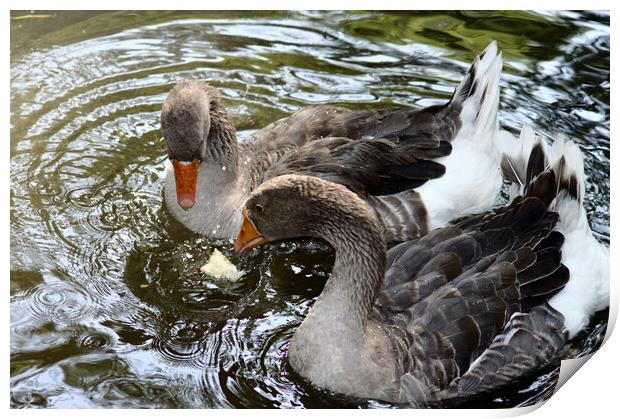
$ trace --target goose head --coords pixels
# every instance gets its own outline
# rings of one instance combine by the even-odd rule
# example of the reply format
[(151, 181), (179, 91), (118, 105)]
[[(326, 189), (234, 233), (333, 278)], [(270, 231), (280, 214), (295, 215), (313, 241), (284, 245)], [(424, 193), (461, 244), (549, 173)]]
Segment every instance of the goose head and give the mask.
[(206, 162), (217, 164), (227, 164), (227, 156), (232, 151), (236, 156), (236, 150), (227, 150), (235, 145), (235, 130), (229, 120), (226, 112), (220, 104), (220, 96), (217, 89), (203, 82), (195, 80), (184, 80), (173, 88), (164, 101), (160, 117), (162, 133), (167, 145), (168, 156), (172, 163), (174, 171), (178, 205), (187, 210), (192, 208), (196, 201), (196, 187), (201, 163)]
[(379, 222), (370, 208), (354, 193), (340, 185), (311, 176), (285, 175), (266, 181), (255, 190), (242, 208), (243, 223), (234, 246), (237, 252), (243, 252), (268, 242), (303, 237), (310, 237), (324, 239), (337, 249), (352, 234), (381, 230)]

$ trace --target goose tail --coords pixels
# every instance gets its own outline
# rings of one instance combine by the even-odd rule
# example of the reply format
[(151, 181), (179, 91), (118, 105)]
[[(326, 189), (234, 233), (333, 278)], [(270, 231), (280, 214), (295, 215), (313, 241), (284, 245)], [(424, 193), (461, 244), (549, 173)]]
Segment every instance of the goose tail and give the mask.
[(556, 227), (566, 238), (562, 250), (562, 261), (570, 270), (570, 280), (564, 289), (549, 301), (550, 305), (564, 315), (565, 323), (571, 338), (585, 328), (594, 313), (609, 306), (609, 282), (610, 272), (608, 248), (595, 238), (589, 224), (583, 202), (585, 190), (584, 167), (583, 156), (577, 144), (562, 135), (558, 135), (549, 151), (550, 165), (556, 177), (558, 195), (549, 209), (559, 213), (560, 221)]
[(538, 175), (542, 173), (548, 167), (547, 146), (543, 139), (535, 133), (532, 127), (526, 125), (522, 128), (518, 141), (510, 133), (503, 131), (498, 134), (498, 143), (502, 152), (500, 166), (503, 177), (511, 183), (510, 188), (510, 199), (512, 200), (518, 196), (526, 193), (528, 187)]
[(566, 327), (571, 338), (588, 325), (589, 320), (594, 313), (609, 306), (609, 252), (607, 247), (597, 241), (591, 230), (583, 203), (585, 188), (584, 166), (582, 153), (576, 144), (562, 135), (557, 136), (552, 146), (548, 146), (542, 138), (536, 135), (532, 128), (527, 126), (522, 129), (519, 141), (509, 138), (509, 133), (502, 136), (502, 149), (501, 168), (504, 178), (511, 182), (511, 198), (522, 194), (539, 197), (546, 203), (550, 211), (556, 212), (560, 218), (554, 229), (564, 236), (561, 262), (570, 270), (570, 279), (564, 288), (549, 300), (549, 304), (564, 316)]
[(499, 83), (503, 66), (502, 53), (498, 51), (497, 44), (494, 40), (487, 47), (473, 62), (466, 76), (456, 89), (450, 104), (463, 106), (460, 115), (462, 123), (459, 135), (472, 139), (484, 147), (493, 147), (493, 140), (497, 127), (497, 113), (499, 104), (500, 90)]
[(587, 227), (587, 221), (584, 207), (583, 206), (583, 197), (585, 186), (583, 156), (577, 145), (572, 141), (567, 139), (564, 135), (558, 135), (555, 140), (549, 152), (552, 168), (556, 178), (558, 190), (558, 194), (552, 209), (560, 214), (561, 220), (565, 230)]
[(561, 134), (557, 136), (552, 146), (548, 146), (544, 139), (535, 133), (531, 126), (523, 126), (518, 142), (508, 132), (503, 132), (499, 135), (502, 153), (500, 165), (503, 177), (510, 182), (510, 198), (513, 199), (520, 195), (536, 196), (545, 201), (551, 211), (557, 212), (560, 217), (560, 228), (563, 233), (569, 233), (574, 230), (589, 228), (583, 204), (583, 196), (585, 187), (583, 155), (576, 144)]
[(453, 118), (458, 110), (458, 120), (455, 137), (451, 141), (452, 151), (449, 155), (435, 160), (446, 168), (444, 176), (426, 184), (418, 189), (430, 215), (431, 229), (438, 228), (446, 225), (453, 219), (486, 211), (495, 206), (501, 187), (501, 175), (498, 169), (500, 154), (495, 142), (498, 131), (497, 113), (499, 104), (500, 90), (499, 83), (502, 71), (502, 55), (498, 50), (496, 42), (492, 42), (483, 53), (475, 58), (466, 76), (458, 86), (447, 108), (456, 112), (448, 112)]
[[(520, 195), (534, 195), (544, 200), (552, 211), (557, 212), (564, 224), (582, 221), (586, 211), (583, 206), (583, 195), (585, 186), (583, 156), (577, 145), (563, 135), (559, 134), (551, 147), (529, 126), (523, 126), (518, 141), (507, 132), (501, 132), (498, 136), (502, 154), (500, 164), (503, 177), (511, 183), (510, 192), (511, 200)], [(551, 177), (546, 189), (542, 191), (541, 178), (544, 174)]]

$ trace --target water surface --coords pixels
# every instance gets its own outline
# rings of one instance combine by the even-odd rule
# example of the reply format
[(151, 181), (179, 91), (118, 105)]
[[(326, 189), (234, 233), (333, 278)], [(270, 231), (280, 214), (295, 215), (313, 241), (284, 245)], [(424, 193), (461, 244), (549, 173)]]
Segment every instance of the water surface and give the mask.
[[(235, 255), (229, 242), (208, 240), (190, 232), (172, 219), (161, 203), (167, 151), (159, 133), (159, 110), (168, 90), (185, 77), (204, 79), (218, 86), (243, 140), (257, 129), (304, 106), (332, 102), (355, 109), (389, 106), (425, 106), (447, 100), (472, 60), (493, 39), (497, 40), (505, 58), (500, 117), (503, 126), (516, 133), (525, 122), (547, 133), (561, 131), (575, 138), (585, 153), (587, 181), (586, 207), (599, 240), (609, 242), (609, 15), (605, 13), (451, 12), (143, 12), (13, 12), (11, 20), (11, 401), (12, 407), (384, 407), (385, 403), (344, 399), (319, 390), (295, 375), (286, 362), (287, 343), (328, 278), (333, 256), (326, 244), (306, 242), (268, 246), (242, 259)], [(557, 368), (551, 368), (505, 391), (471, 402), (467, 406), (502, 407), (533, 403), (549, 396), (557, 379)], [(198, 271), (216, 246), (248, 273), (241, 282), (233, 285), (212, 281)], [(599, 345), (607, 325), (607, 313), (600, 313), (570, 351), (589, 353)]]

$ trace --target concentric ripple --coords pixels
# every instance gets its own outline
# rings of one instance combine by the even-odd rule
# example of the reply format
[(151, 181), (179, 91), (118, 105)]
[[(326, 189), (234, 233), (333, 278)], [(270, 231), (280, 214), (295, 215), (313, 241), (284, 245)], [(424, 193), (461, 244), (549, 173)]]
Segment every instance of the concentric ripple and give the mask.
[(204, 368), (206, 364), (205, 343), (208, 338), (210, 325), (189, 320), (187, 321), (179, 321), (166, 327), (162, 334), (154, 339), (153, 344), (153, 348), (159, 356), (173, 364), (179, 364), (190, 365), (196, 368)]
[[(386, 403), (345, 400), (318, 390), (293, 373), (287, 362), (287, 343), (325, 284), (334, 256), (327, 245), (305, 242), (267, 247), (240, 259), (226, 241), (212, 241), (190, 233), (169, 216), (161, 201), (167, 151), (160, 135), (159, 114), (166, 93), (183, 78), (203, 79), (218, 87), (243, 141), (259, 128), (306, 105), (335, 102), (352, 108), (430, 105), (449, 98), (474, 55), (496, 38), (505, 55), (500, 121), (514, 133), (526, 122), (546, 132), (564, 131), (575, 138), (585, 152), (588, 181), (585, 206), (599, 240), (609, 242), (609, 15), (604, 13), (446, 12), (393, 13), (365, 12), (103, 12), (56, 12), (50, 17), (12, 19), (11, 28), (11, 407), (29, 407), (390, 407)], [(538, 402), (551, 394), (558, 373), (556, 369), (519, 385), (505, 398), (479, 400), (475, 406), (510, 406)], [(237, 284), (214, 281), (199, 271), (216, 247), (247, 273)], [(589, 353), (599, 346), (607, 324), (607, 313), (599, 313), (572, 353)]]
[(31, 288), (15, 295), (13, 307), (15, 311), (12, 321), (12, 325), (22, 325), (27, 322), (33, 325), (50, 323), (58, 325), (74, 324), (84, 320), (88, 320), (95, 308), (94, 303), (89, 295), (78, 286), (62, 280), (48, 273), (44, 276), (45, 282), (38, 284)]
[(69, 322), (78, 319), (84, 318), (91, 307), (91, 303), (86, 295), (81, 293), (76, 293), (75, 290), (67, 289), (61, 286), (57, 287), (40, 287), (32, 292), (32, 309), (35, 315), (45, 320), (60, 323)]
[(113, 346), (114, 342), (110, 337), (105, 334), (101, 333), (87, 333), (80, 337), (79, 341), (79, 345), (90, 350), (104, 350), (109, 348)]

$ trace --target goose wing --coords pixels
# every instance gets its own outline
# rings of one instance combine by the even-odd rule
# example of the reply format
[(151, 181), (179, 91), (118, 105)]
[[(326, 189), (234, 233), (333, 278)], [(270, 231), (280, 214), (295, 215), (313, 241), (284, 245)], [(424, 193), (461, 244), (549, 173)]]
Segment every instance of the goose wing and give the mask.
[(355, 140), (366, 138), (384, 138), (400, 143), (408, 143), (423, 144), (427, 147), (438, 147), (441, 141), (450, 141), (460, 126), (459, 114), (462, 108), (462, 100), (452, 100), (446, 104), (420, 109), (412, 109), (392, 108), (364, 110), (352, 110), (331, 105), (322, 105), (303, 108), (292, 115), (278, 120), (255, 133), (251, 143), (254, 149), (268, 151), (288, 145), (299, 147), (316, 140), (328, 137), (344, 137)]
[[(522, 315), (534, 317), (532, 313), (563, 288), (569, 277), (568, 269), (561, 263), (562, 234), (552, 231), (558, 220), (557, 214), (547, 210), (547, 204), (537, 196), (517, 197), (511, 204), (461, 226), (452, 226), (433, 231), (423, 238), (401, 244), (389, 251), (385, 281), (377, 302), (376, 319), (388, 327), (393, 346), (401, 355), (401, 378), (395, 386), (386, 390), (392, 398), (404, 402), (429, 403), (458, 394), (454, 383), (477, 364), (479, 374), (485, 374), (490, 363), (475, 360), (488, 358), (491, 351), (500, 352), (511, 345), (515, 351), (511, 356), (505, 355), (506, 370), (514, 372), (539, 368), (550, 359), (547, 355), (554, 353), (558, 342), (566, 337), (556, 323), (549, 324), (549, 328), (525, 330)], [(521, 349), (526, 347), (528, 339), (543, 341), (543, 336), (559, 330), (559, 336), (551, 346), (535, 346), (544, 352), (532, 354), (532, 362), (519, 355), (515, 332), (522, 329)], [(498, 386), (505, 382), (484, 377), (488, 385), (461, 384), (472, 393)], [(545, 176), (543, 181), (554, 180), (553, 176)], [(473, 377), (463, 381), (472, 383)]]
[(562, 315), (548, 304), (533, 307), (529, 312), (524, 313), (520, 312), (513, 315), (508, 322), (501, 333), (497, 335), (487, 349), (474, 361), (466, 372), (438, 396), (442, 399), (447, 399), (451, 398), (460, 399), (478, 395), (484, 392), (495, 390), (499, 387), (515, 381), (552, 362), (559, 362), (559, 355), (568, 338), (568, 332), (564, 326), (564, 319)]
[(385, 195), (399, 192), (417, 187), (428, 180), (442, 176), (445, 170), (444, 166), (431, 160), (449, 154), (451, 150), (450, 142), (444, 141), (430, 145), (426, 142), (399, 144), (384, 138), (356, 140), (344, 137), (329, 137), (311, 142), (300, 148), (288, 151), (271, 167), (265, 172), (264, 180), (287, 174), (311, 175), (340, 184), (361, 195)]
[(286, 174), (294, 174), (314, 176), (345, 186), (365, 199), (371, 207), (375, 209), (379, 218), (383, 222), (386, 240), (391, 243), (400, 242), (424, 235), (428, 230), (428, 220), (426, 208), (418, 193), (413, 190), (429, 180), (442, 176), (446, 170), (443, 165), (432, 160), (450, 154), (451, 146), (448, 141), (441, 141), (439, 147), (427, 147), (426, 143), (418, 144), (400, 144), (384, 139), (353, 140), (345, 137), (330, 137), (311, 142), (298, 149), (293, 149), (284, 155), (264, 173), (264, 180)]

